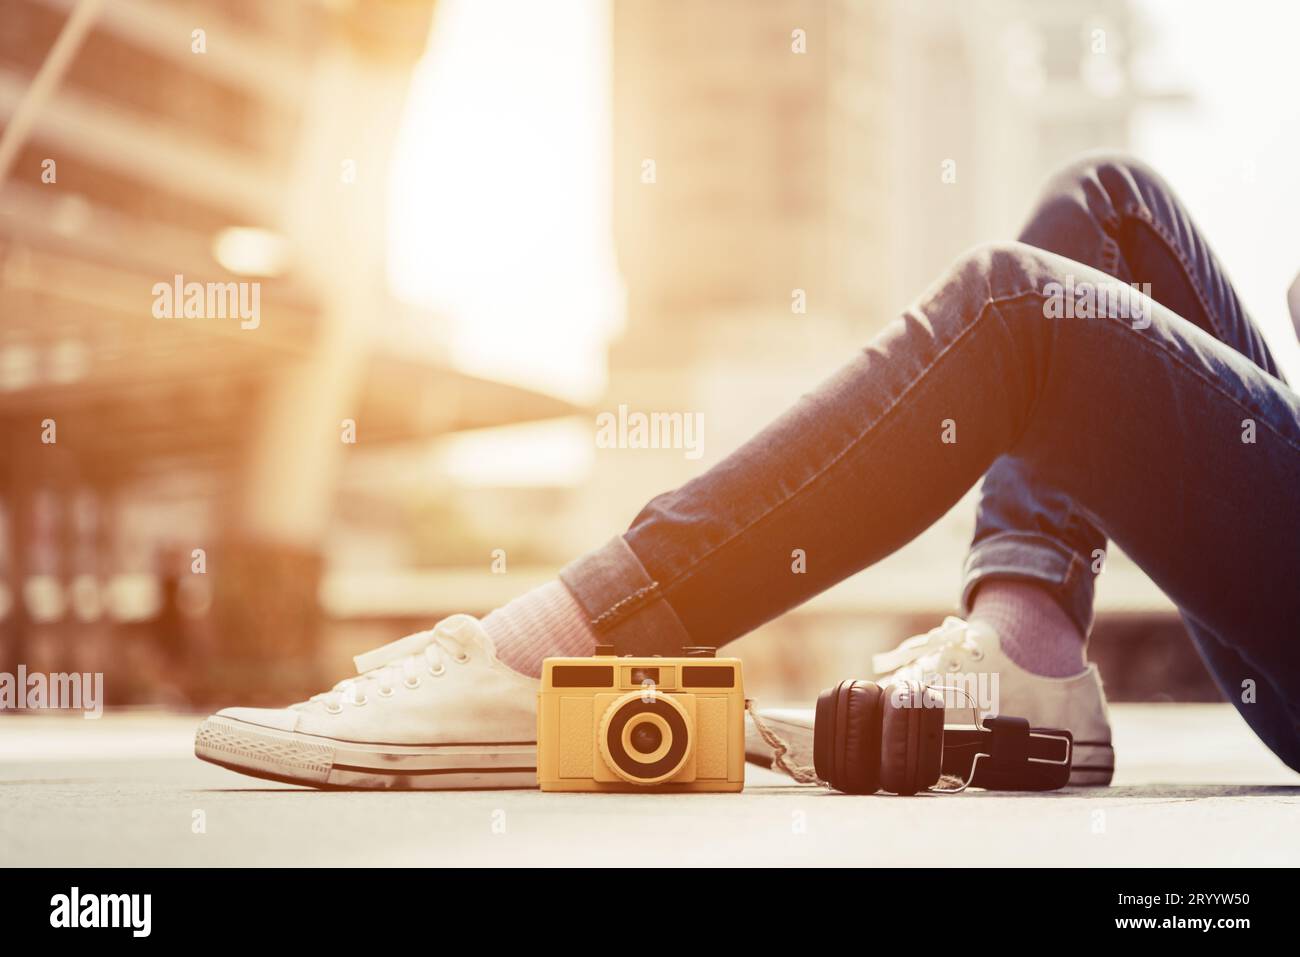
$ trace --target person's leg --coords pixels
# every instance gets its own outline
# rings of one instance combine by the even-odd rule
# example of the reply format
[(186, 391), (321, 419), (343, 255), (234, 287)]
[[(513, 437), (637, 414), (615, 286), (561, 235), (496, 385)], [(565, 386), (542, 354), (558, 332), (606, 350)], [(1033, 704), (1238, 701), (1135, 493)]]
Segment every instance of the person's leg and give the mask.
[[(1300, 769), (1300, 644), (1290, 639), (1300, 615), (1300, 495), (1300, 398), (1249, 360), (1160, 305), (1141, 297), (1116, 297), (1126, 287), (1087, 266), (1018, 242), (975, 249), (832, 378), (710, 471), (647, 504), (625, 534), (567, 567), (561, 576), (596, 639), (622, 652), (675, 654), (688, 644), (721, 645), (895, 550), (944, 514), (1002, 454), (1014, 453), (1123, 548), (1235, 663), (1220, 680), (1254, 682), (1237, 706), (1260, 737), (1292, 766)], [(226, 709), (204, 722), (196, 736), (196, 755), (249, 773), (317, 785), (444, 788), (529, 781), (537, 682), (504, 665), (480, 621), (461, 615), (357, 658), (360, 676), (288, 709)], [(1048, 319), (1069, 276), (1104, 293), (1097, 318)]]
[[(1019, 237), (1020, 241), (1094, 267), (1125, 282), (1144, 284), (1151, 297), (1251, 360), (1264, 371), (1280, 378), (1277, 366), (1213, 251), (1169, 186), (1149, 167), (1131, 157), (1097, 154), (1077, 160), (1051, 178), (1033, 208)], [(1039, 674), (1067, 674), (1081, 655), (1080, 640), (1091, 627), (1095, 572), (1104, 558), (1106, 538), (1066, 494), (1046, 484), (1028, 460), (1010, 453), (996, 460), (982, 483), (975, 536), (966, 561), (962, 604), (969, 616), (988, 619), (995, 626), (1010, 657)], [(1061, 613), (1035, 598), (1030, 583), (1053, 598)]]
[[(709, 472), (648, 503), (625, 534), (568, 567), (562, 576), (600, 636), (623, 652), (673, 653), (685, 644), (722, 645), (897, 549), (937, 519), (1001, 456), (1010, 453), (1038, 477), (1036, 484), (1061, 491), (1081, 518), (1119, 543), (1182, 610), (1245, 661), (1258, 688), (1257, 703), (1238, 707), (1256, 732), (1292, 766), (1300, 767), (1295, 704), (1300, 693), (1300, 644), (1286, 639), (1300, 619), (1300, 495), (1300, 399), (1275, 377), (1159, 304), (1134, 296), (1147, 318), (1125, 318), (1114, 279), (1071, 260), (1017, 242), (983, 247), (962, 258), (939, 283), (833, 378)], [(1070, 277), (1110, 294), (1098, 318), (1048, 319), (1055, 286)]]

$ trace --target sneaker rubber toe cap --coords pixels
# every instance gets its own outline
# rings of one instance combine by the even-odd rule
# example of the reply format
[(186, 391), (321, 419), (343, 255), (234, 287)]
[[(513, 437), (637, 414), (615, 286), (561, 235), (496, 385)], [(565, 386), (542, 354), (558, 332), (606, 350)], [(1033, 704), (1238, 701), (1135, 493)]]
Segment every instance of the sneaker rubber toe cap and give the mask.
[(299, 716), (298, 712), (288, 709), (278, 709), (234, 707), (221, 710), (215, 716), (239, 721), (249, 724), (285, 732), (293, 732), (296, 728)]

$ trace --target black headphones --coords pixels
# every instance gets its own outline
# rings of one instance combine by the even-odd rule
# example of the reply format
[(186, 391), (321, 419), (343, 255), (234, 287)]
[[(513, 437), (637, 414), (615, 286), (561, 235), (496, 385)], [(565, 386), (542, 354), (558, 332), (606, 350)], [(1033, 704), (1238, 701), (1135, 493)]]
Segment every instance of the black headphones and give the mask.
[[(1045, 790), (1063, 787), (1068, 781), (1072, 757), (1072, 736), (1065, 730), (1031, 728), (1025, 719), (1007, 716), (987, 716), (976, 727), (945, 732), (944, 690), (962, 689), (935, 688), (911, 680), (883, 686), (869, 680), (848, 680), (822, 692), (816, 704), (814, 732), (814, 766), (817, 776), (834, 789), (851, 794), (872, 794), (879, 790), (909, 796), (926, 789), (949, 794), (971, 786), (1005, 790)], [(934, 787), (945, 773), (963, 781), (960, 787), (944, 789)]]

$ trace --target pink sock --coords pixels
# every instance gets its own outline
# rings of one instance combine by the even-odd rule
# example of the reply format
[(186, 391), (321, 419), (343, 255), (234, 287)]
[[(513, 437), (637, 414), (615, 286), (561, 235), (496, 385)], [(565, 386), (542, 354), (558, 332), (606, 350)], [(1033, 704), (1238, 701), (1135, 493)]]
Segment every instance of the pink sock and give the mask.
[(593, 653), (597, 640), (585, 612), (561, 582), (553, 581), (532, 590), (488, 614), (481, 623), (495, 646), (498, 658), (509, 667), (525, 675), (539, 678), (543, 659), (555, 656), (587, 656)]
[(1079, 674), (1086, 666), (1083, 653), (1084, 637), (1062, 608), (1045, 589), (1032, 583), (1015, 580), (991, 579), (981, 585), (976, 593), (969, 620), (982, 620), (996, 631), (1001, 641), (1001, 649), (1012, 661), (1033, 674), (1050, 677), (1067, 677)]

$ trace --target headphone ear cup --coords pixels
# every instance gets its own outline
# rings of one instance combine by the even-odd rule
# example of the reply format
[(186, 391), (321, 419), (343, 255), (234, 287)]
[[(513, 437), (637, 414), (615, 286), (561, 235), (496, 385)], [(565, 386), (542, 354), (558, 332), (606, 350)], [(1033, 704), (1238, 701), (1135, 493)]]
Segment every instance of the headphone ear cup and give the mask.
[(819, 695), (815, 711), (814, 730), (814, 770), (821, 780), (831, 783), (834, 776), (834, 768), (833, 759), (836, 733), (835, 722), (835, 708), (839, 685), (837, 687), (823, 690)]
[(876, 683), (868, 681), (845, 681), (819, 695), (814, 728), (814, 764), (817, 775), (839, 791), (855, 794), (870, 794), (879, 789), (879, 773), (882, 689)]
[(882, 698), (880, 785), (884, 790), (901, 795), (912, 795), (937, 783), (941, 772), (944, 717), (943, 698), (937, 691), (913, 681), (883, 689)]

